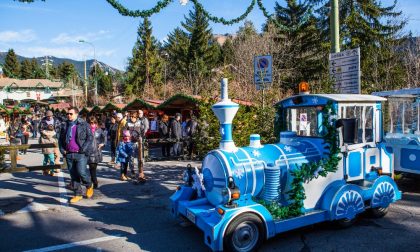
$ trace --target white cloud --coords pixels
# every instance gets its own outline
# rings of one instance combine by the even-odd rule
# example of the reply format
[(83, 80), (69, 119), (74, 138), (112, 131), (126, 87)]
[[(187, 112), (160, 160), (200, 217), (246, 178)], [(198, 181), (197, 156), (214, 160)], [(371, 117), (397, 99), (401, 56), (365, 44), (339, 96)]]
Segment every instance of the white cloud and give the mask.
[(109, 38), (111, 37), (109, 33), (109, 31), (101, 30), (97, 32), (92, 32), (84, 34), (75, 34), (61, 33), (51, 40), (52, 43), (59, 44), (75, 43), (79, 41), (79, 40), (83, 40), (91, 42), (92, 41), (97, 41), (102, 39)]
[(37, 37), (36, 33), (33, 30), (27, 29), (28, 30), (14, 31), (0, 31), (0, 42), (30, 42), (38, 38)]
[[(58, 47), (54, 48), (50, 47), (27, 47), (22, 50), (22, 54), (27, 55), (31, 55), (31, 57), (39, 57), (49, 55), (62, 58), (66, 58), (78, 60), (91, 59), (94, 57), (93, 52), (91, 48), (85, 48), (78, 46), (73, 47)], [(108, 57), (112, 56), (117, 52), (114, 50), (100, 50), (96, 52), (96, 57)]]

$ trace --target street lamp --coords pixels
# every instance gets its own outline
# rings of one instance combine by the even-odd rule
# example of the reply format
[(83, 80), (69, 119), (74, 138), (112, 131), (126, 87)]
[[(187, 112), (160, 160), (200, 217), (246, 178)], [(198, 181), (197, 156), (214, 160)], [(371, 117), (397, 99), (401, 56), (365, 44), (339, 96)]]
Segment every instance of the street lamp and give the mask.
[(167, 63), (169, 62), (167, 62), (169, 58), (169, 54), (165, 51), (163, 51), (162, 54), (163, 55), (165, 59), (164, 60), (164, 99), (166, 99), (166, 93), (167, 77)]
[(94, 44), (90, 42), (86, 41), (82, 39), (78, 41), (81, 43), (85, 43), (88, 44), (92, 46), (94, 51), (94, 71), (95, 87), (95, 105), (98, 105), (98, 101), (97, 82), (96, 63), (96, 50)]

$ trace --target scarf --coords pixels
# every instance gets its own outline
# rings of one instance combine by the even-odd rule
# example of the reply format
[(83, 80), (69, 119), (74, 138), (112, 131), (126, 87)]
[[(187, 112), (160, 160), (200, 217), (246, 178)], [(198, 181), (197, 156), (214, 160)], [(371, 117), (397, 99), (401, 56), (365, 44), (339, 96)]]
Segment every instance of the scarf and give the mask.
[(72, 128), (76, 126), (76, 122), (77, 120), (73, 121), (69, 121), (68, 123), (68, 126), (66, 136), (66, 142), (68, 145), (72, 137)]
[(95, 123), (94, 125), (90, 125), (90, 128), (92, 132), (92, 134), (94, 134), (97, 128), (97, 126)]

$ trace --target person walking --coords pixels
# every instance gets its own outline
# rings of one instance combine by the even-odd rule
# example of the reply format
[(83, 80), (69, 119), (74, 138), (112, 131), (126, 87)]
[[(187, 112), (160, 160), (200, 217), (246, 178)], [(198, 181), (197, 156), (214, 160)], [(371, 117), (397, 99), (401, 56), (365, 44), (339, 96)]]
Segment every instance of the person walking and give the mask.
[[(7, 138), (9, 139), (10, 145), (21, 145), (23, 136), (21, 128), (21, 122), (20, 122), (18, 117), (15, 117), (15, 118), (11, 120), (9, 126), (7, 130)], [(17, 160), (20, 160), (19, 154), (21, 154), (21, 152), (19, 150), (18, 153)]]
[(98, 126), (97, 120), (94, 116), (90, 116), (88, 120), (89, 120), (90, 129), (93, 135), (93, 140), (90, 146), (91, 147), (90, 154), (88, 160), (89, 169), (91, 177), (91, 180), (93, 184), (93, 188), (96, 189), (98, 188), (97, 171), (97, 167), (98, 163), (102, 162), (103, 157), (102, 156), (102, 149), (103, 147), (106, 143), (106, 133), (102, 128)]
[(193, 159), (193, 154), (195, 142), (194, 141), (194, 135), (197, 129), (198, 123), (195, 116), (193, 114), (190, 119), (188, 121), (186, 126), (187, 144), (187, 148), (188, 154), (190, 157), (190, 159)]
[[(21, 124), (22, 140), (22, 145), (27, 145), (28, 143), (30, 134), (32, 130), (32, 126), (30, 122), (29, 122), (27, 118), (23, 117), (21, 120)], [(22, 152), (25, 156), (27, 152), (27, 149), (23, 149)]]
[(165, 157), (170, 157), (170, 149), (171, 145), (168, 141), (169, 137), (169, 121), (168, 123), (169, 118), (168, 115), (164, 114), (162, 117), (162, 120), (160, 121), (159, 128), (159, 136), (162, 143), (162, 156)]
[[(130, 133), (131, 141), (133, 144), (133, 148), (134, 150), (138, 150), (141, 139), (141, 122), (138, 118), (138, 113), (136, 112), (131, 112), (130, 114), (130, 118), (127, 122), (125, 128), (126, 131), (127, 129)], [(136, 176), (134, 166), (134, 161), (137, 156), (137, 158), (139, 157), (138, 152), (134, 151), (132, 154), (129, 167), (130, 169), (131, 178), (135, 178)]]
[(126, 120), (121, 113), (117, 113), (116, 118), (117, 127), (115, 141), (115, 146), (118, 146), (119, 142), (122, 141), (123, 134), (123, 130), (125, 129), (127, 121)]
[(111, 155), (111, 160), (110, 164), (115, 164), (116, 150), (116, 138), (118, 125), (116, 121), (115, 117), (111, 117), (110, 122), (110, 124), (108, 132), (108, 136), (110, 145)]
[(131, 158), (132, 155), (134, 150), (132, 141), (131, 140), (130, 130), (124, 130), (123, 133), (122, 141), (120, 141), (117, 147), (117, 151), (116, 162), (117, 166), (120, 165), (120, 171), (121, 175), (120, 178), (123, 182), (127, 180), (127, 169), (132, 159)]
[(46, 116), (42, 118), (40, 122), (38, 127), (38, 131), (40, 132), (47, 129), (48, 125), (52, 124), (54, 127), (55, 131), (57, 134), (57, 136), (60, 130), (61, 124), (61, 123), (59, 119), (52, 114), (54, 113), (50, 110), (49, 109), (46, 113)]
[[(44, 130), (39, 133), (41, 133), (41, 137), (39, 139), (39, 143), (42, 144), (55, 144), (58, 142), (55, 136), (55, 133), (53, 125), (48, 125), (47, 130)], [(55, 148), (42, 148), (42, 152), (44, 156), (43, 165), (44, 166), (48, 165), (53, 165), (55, 164), (54, 155)], [(43, 174), (46, 175), (54, 176), (55, 170), (53, 169), (48, 170), (50, 171), (44, 170)]]
[(138, 118), (141, 124), (140, 129), (140, 137), (138, 141), (138, 168), (139, 172), (138, 179), (139, 182), (145, 182), (146, 178), (144, 174), (144, 168), (145, 156), (146, 148), (145, 143), (146, 139), (146, 135), (150, 127), (148, 118), (145, 116), (143, 110), (138, 110)]
[(175, 117), (171, 122), (170, 125), (170, 136), (175, 142), (173, 145), (173, 152), (175, 157), (179, 157), (181, 154), (181, 143), (182, 135), (181, 118), (181, 114), (176, 112)]
[(31, 125), (32, 123), (32, 131), (33, 129), (32, 134), (33, 132), (32, 137), (32, 138), (36, 138), (38, 134), (38, 130), (40, 121), (37, 115), (36, 114), (32, 120)]
[(70, 107), (67, 113), (67, 120), (63, 125), (63, 127), (60, 133), (59, 141), (60, 145), (60, 151), (66, 159), (67, 164), (70, 174), (72, 183), (71, 184), (75, 190), (74, 189), (75, 196), (70, 199), (70, 203), (75, 203), (79, 201), (83, 198), (82, 193), (83, 193), (81, 185), (82, 183), (86, 188), (86, 197), (90, 199), (93, 195), (93, 187), (87, 168), (87, 159), (89, 155), (90, 146), (93, 140), (93, 136), (90, 127), (85, 121), (78, 117), (78, 109), (74, 107)]

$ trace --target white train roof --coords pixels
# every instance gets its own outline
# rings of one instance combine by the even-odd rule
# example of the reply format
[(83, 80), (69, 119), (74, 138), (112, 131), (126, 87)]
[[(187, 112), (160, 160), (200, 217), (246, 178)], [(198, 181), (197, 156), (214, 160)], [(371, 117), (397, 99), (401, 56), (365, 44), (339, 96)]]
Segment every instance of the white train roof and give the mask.
[(320, 97), (339, 102), (372, 102), (385, 101), (388, 99), (381, 97), (372, 95), (354, 94), (304, 94), (302, 95), (298, 95), (286, 98), (279, 102), (281, 102), (289, 99), (293, 99), (294, 97), (303, 96), (303, 97), (307, 96), (311, 97), (312, 96)]

